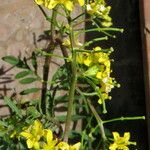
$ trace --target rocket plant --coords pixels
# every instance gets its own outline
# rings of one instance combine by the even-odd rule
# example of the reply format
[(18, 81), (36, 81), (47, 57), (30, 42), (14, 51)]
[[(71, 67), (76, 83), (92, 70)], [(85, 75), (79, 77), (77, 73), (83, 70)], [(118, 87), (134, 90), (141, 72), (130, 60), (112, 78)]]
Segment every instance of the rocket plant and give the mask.
[[(34, 82), (41, 82), (41, 87), (26, 88), (18, 94), (23, 96), (38, 92), (41, 96), (35, 100), (22, 101), (22, 99), (17, 102), (13, 97), (4, 96), (4, 100), (11, 110), (11, 115), (0, 120), (0, 149), (6, 149), (11, 150), (15, 149), (22, 150), (30, 149), (35, 150), (128, 150), (132, 144), (134, 147), (137, 143), (130, 141), (130, 133), (125, 131), (124, 136), (120, 136), (118, 132), (106, 129), (105, 124), (111, 124), (116, 121), (146, 119), (142, 116), (113, 118), (109, 120), (102, 120), (103, 116), (107, 113), (107, 104), (112, 98), (110, 94), (113, 88), (120, 87), (120, 85), (112, 75), (112, 66), (113, 60), (110, 55), (114, 51), (112, 47), (106, 48), (101, 46), (101, 41), (106, 42), (110, 38), (114, 38), (115, 32), (123, 32), (123, 29), (112, 27), (113, 23), (110, 14), (111, 6), (108, 6), (105, 0), (35, 0), (35, 5), (37, 5), (50, 25), (50, 29), (44, 31), (45, 36), (48, 43), (46, 48), (36, 48), (28, 59), (24, 55), (24, 58), (9, 55), (1, 58), (6, 62), (21, 70), (15, 75), (15, 79), (19, 81), (20, 84), (30, 84)], [(52, 58), (61, 59), (62, 63), (53, 74), (50, 79), (50, 66)], [(95, 32), (99, 35), (90, 41), (80, 40), (81, 35), (83, 38), (87, 33), (91, 33)], [(66, 115), (61, 115), (55, 111), (60, 103), (66, 109)], [(43, 70), (43, 74), (38, 73), (39, 57), (44, 59)], [(80, 7), (81, 12), (79, 14), (73, 15), (76, 7)], [(56, 50), (60, 51), (59, 55), (54, 53)], [(86, 27), (85, 24), (91, 24), (91, 27)], [(77, 126), (80, 121), (80, 128)], [(64, 18), (60, 20), (58, 16)], [(49, 11), (52, 13), (47, 13)]]

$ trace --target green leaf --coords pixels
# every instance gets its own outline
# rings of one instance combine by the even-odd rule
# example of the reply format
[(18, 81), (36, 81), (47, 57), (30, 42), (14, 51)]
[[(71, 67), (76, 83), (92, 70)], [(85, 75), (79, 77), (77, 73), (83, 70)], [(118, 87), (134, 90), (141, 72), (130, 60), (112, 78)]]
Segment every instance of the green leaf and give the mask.
[(26, 78), (19, 81), (21, 84), (28, 84), (34, 82), (38, 80), (37, 78), (29, 77), (30, 78)]
[(14, 102), (13, 102), (11, 98), (10, 100), (10, 98), (5, 96), (4, 98), (4, 102), (10, 107), (12, 111), (16, 113), (20, 118), (22, 117), (21, 112), (20, 108), (19, 110), (18, 108)]
[(16, 74), (15, 78), (17, 79), (22, 78), (32, 73), (30, 70), (25, 70), (27, 71), (22, 71)]
[(58, 120), (60, 122), (65, 122), (66, 120), (66, 116), (62, 115), (58, 116), (57, 115), (56, 120)]
[(81, 136), (80, 132), (73, 130), (71, 130), (69, 134), (69, 138), (72, 139), (79, 139)]
[(99, 70), (99, 66), (95, 65), (91, 67), (89, 67), (89, 69), (83, 74), (86, 76), (95, 76)]
[[(72, 121), (77, 121), (77, 120), (86, 118), (86, 116), (74, 115), (72, 115)], [(61, 116), (57, 116), (56, 119), (57, 120), (60, 122), (65, 122), (66, 120), (66, 116), (64, 115), (59, 115)]]
[(13, 56), (6, 56), (1, 59), (8, 63), (12, 65), (17, 65), (19, 63), (19, 59)]
[(86, 116), (74, 115), (73, 114), (72, 119), (73, 121), (77, 121), (77, 120), (86, 118)]
[(66, 94), (62, 96), (59, 96), (54, 99), (56, 104), (58, 103), (67, 102), (68, 102), (68, 95)]
[(40, 117), (41, 115), (34, 106), (31, 106), (27, 108), (27, 114), (28, 116), (32, 116), (34, 118)]
[(32, 93), (38, 92), (40, 89), (41, 88), (29, 88), (31, 89), (27, 89), (19, 93), (22, 95), (26, 95)]

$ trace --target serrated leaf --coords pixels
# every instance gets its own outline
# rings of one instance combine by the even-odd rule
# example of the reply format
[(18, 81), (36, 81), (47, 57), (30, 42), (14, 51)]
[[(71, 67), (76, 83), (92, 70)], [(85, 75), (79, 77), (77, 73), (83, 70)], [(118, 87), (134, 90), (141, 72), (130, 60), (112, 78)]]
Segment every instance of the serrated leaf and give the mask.
[(22, 78), (32, 73), (30, 70), (25, 70), (27, 71), (22, 71), (16, 74), (15, 78), (17, 79)]
[(19, 81), (21, 84), (28, 84), (34, 82), (38, 80), (37, 78), (29, 77), (30, 78), (26, 78)]
[(17, 65), (19, 63), (19, 59), (15, 57), (10, 55), (11, 56), (6, 56), (1, 59), (8, 63), (12, 65)]
[(10, 107), (12, 111), (16, 113), (20, 118), (22, 117), (21, 112), (20, 108), (19, 110), (18, 108), (14, 102), (8, 97), (5, 96), (4, 98), (4, 102)]
[(19, 93), (22, 95), (26, 95), (31, 93), (35, 93), (39, 91), (41, 89), (39, 88), (29, 88), (31, 89), (27, 89)]

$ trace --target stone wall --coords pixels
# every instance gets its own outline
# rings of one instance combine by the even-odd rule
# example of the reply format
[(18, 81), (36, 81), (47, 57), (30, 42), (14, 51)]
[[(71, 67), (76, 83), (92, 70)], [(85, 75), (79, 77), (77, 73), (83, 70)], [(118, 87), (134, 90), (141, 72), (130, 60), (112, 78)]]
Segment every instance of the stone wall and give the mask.
[[(27, 54), (25, 55), (29, 55), (35, 48), (34, 42), (34, 38), (32, 37), (38, 37), (46, 26), (46, 23), (39, 9), (34, 3), (34, 1), (28, 0), (5, 0), (0, 3), (0, 54), (1, 59), (4, 56), (8, 55), (12, 55), (17, 56)], [(14, 94), (14, 90), (20, 89), (20, 86), (18, 82), (14, 82), (14, 75), (17, 70), (13, 70), (10, 65), (7, 64), (1, 60), (0, 61), (0, 94), (3, 95), (10, 95)], [(4, 101), (0, 100), (0, 105), (2, 105), (2, 107), (0, 110), (0, 115), (5, 115), (8, 111), (7, 107), (3, 107), (3, 102)]]
[[(0, 116), (6, 115), (8, 113), (8, 109), (4, 104), (2, 99), (2, 95), (7, 95), (9, 96), (14, 95), (15, 91), (19, 92), (23, 90), (25, 86), (21, 86), (18, 81), (14, 80), (14, 75), (20, 70), (12, 68), (12, 66), (1, 60), (2, 57), (8, 55), (20, 56), (23, 57), (24, 55), (28, 57), (31, 53), (33, 51), (37, 48), (36, 47), (40, 48), (45, 46), (47, 42), (43, 41), (37, 42), (38, 37), (43, 34), (43, 31), (49, 29), (50, 24), (46, 21), (38, 6), (34, 3), (34, 0), (5, 0), (0, 3), (0, 59)], [(62, 64), (62, 61), (54, 59), (52, 64), (50, 68), (50, 77), (52, 76), (52, 72), (53, 74), (57, 68), (58, 64)], [(17, 98), (21, 99), (25, 99), (25, 100), (37, 98), (40, 94), (41, 93), (37, 93), (31, 95), (27, 97), (23, 96), (24, 97), (20, 97), (20, 95), (16, 95)], [(41, 58), (38, 62), (39, 67), (38, 71), (40, 72), (42, 77), (42, 68), (44, 60)], [(39, 83), (35, 82), (35, 83), (31, 85), (27, 85), (26, 87), (32, 87), (30, 86), (37, 87), (41, 87), (41, 83)], [(82, 12), (81, 11), (78, 7), (77, 7), (73, 13), (73, 15), (75, 15)], [(60, 51), (59, 51), (54, 52), (60, 55)], [(63, 19), (59, 16), (58, 15), (59, 19)]]

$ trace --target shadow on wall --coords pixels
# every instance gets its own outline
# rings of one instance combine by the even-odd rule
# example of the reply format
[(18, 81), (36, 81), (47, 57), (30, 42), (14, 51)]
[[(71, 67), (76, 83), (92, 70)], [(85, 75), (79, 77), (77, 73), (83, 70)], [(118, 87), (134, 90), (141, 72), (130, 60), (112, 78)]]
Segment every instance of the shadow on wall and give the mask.
[[(124, 116), (137, 116), (146, 115), (145, 98), (144, 90), (143, 67), (141, 37), (140, 32), (139, 9), (139, 2), (136, 0), (128, 0), (124, 1), (116, 0), (111, 0), (110, 5), (112, 6), (111, 15), (113, 19), (113, 26), (115, 27), (124, 28), (124, 34), (117, 34), (116, 39), (111, 38), (110, 40), (103, 42), (96, 43), (94, 46), (99, 45), (105, 48), (113, 47), (115, 51), (111, 55), (114, 60), (113, 67), (113, 72), (112, 74), (121, 85), (121, 88), (115, 89), (111, 92), (112, 100), (107, 102), (107, 108), (108, 114), (106, 115), (107, 119), (119, 117)], [(142, 150), (148, 150), (147, 131), (146, 121), (142, 121), (138, 121), (116, 122), (111, 124), (107, 126), (112, 131), (121, 131), (121, 135), (125, 132), (131, 132), (131, 141), (137, 141), (137, 149)], [(96, 33), (91, 35), (87, 34), (86, 39), (89, 40), (94, 36), (100, 33)], [(89, 25), (87, 23), (87, 28)]]

